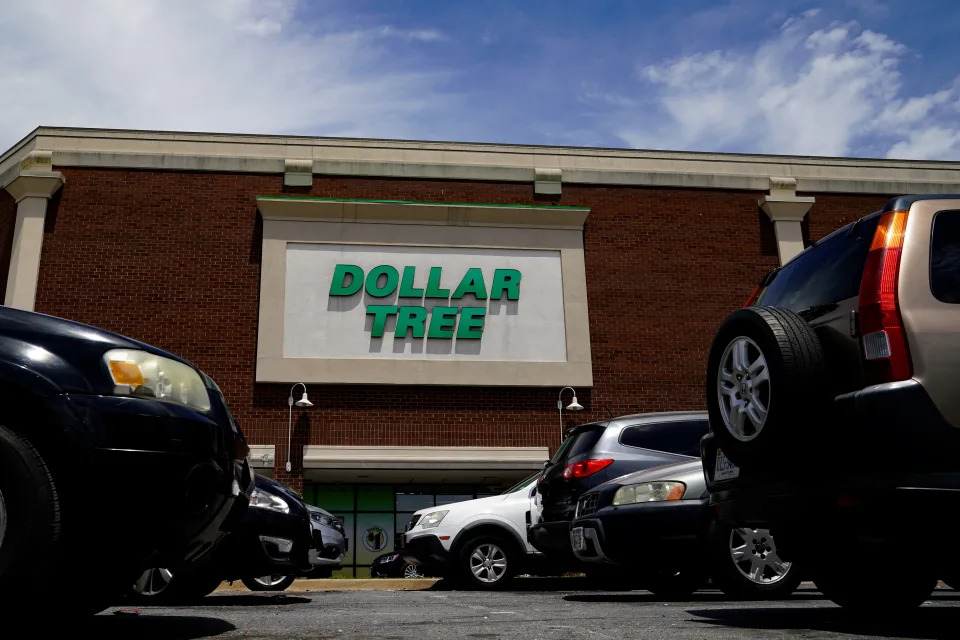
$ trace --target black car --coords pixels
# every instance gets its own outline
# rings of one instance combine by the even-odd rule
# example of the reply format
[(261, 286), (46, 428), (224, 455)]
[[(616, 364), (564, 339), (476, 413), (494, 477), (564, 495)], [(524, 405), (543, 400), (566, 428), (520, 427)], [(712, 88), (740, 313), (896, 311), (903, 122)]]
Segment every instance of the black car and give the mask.
[(249, 589), (256, 591), (281, 591), (289, 587), (297, 575), (310, 569), (309, 554), (313, 541), (313, 528), (307, 507), (298, 494), (288, 487), (261, 475), (255, 475), (255, 488), (250, 498), (250, 507), (241, 521), (217, 546), (206, 561), (183, 571), (157, 568), (145, 571), (133, 586), (133, 596), (142, 601), (186, 602), (203, 597), (212, 592), (223, 581), (241, 580)]
[(406, 561), (401, 553), (390, 553), (383, 554), (374, 559), (371, 565), (371, 577), (376, 578), (421, 578), (429, 576), (433, 576), (435, 572), (431, 572), (424, 566), (410, 563)]
[(569, 526), (574, 517), (578, 499), (586, 491), (606, 481), (632, 472), (698, 457), (700, 440), (707, 431), (707, 416), (701, 412), (674, 412), (629, 415), (602, 422), (586, 424), (574, 428), (545, 467), (537, 483), (539, 518), (528, 528), (528, 540), (538, 550), (558, 560), (574, 561), (569, 538)]
[[(0, 308), (0, 600), (10, 609), (31, 598), (62, 575), (88, 575), (85, 585), (58, 606), (58, 613), (102, 610), (148, 566), (188, 567), (209, 552), (227, 528), (236, 524), (245, 513), (253, 478), (246, 460), (249, 449), (216, 384), (190, 363), (147, 344), (67, 320), (9, 308)], [(97, 499), (90, 490), (109, 487), (109, 499)]]
[(576, 517), (570, 528), (571, 545), (578, 559), (615, 577), (626, 579), (665, 597), (685, 597), (710, 580), (730, 597), (757, 599), (785, 597), (800, 584), (802, 567), (781, 560), (773, 537), (767, 529), (731, 528), (716, 522), (711, 511), (701, 461), (693, 460), (629, 474), (604, 483), (583, 494), (578, 502)]

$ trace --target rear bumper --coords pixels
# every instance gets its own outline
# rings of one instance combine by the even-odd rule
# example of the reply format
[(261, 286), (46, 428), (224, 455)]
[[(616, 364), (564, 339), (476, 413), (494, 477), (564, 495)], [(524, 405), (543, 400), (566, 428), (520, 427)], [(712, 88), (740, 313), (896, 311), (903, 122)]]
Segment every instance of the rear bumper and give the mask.
[[(578, 560), (593, 564), (614, 564), (639, 569), (679, 568), (689, 563), (698, 564), (703, 552), (703, 534), (708, 513), (707, 499), (642, 504), (617, 507), (606, 507), (587, 517), (576, 520), (570, 525), (570, 545)], [(585, 548), (577, 549), (573, 542), (573, 530), (577, 528), (583, 528)]]
[(571, 521), (554, 521), (552, 522), (543, 522), (530, 526), (527, 531), (528, 542), (538, 551), (552, 558), (569, 559), (574, 559), (569, 534)]

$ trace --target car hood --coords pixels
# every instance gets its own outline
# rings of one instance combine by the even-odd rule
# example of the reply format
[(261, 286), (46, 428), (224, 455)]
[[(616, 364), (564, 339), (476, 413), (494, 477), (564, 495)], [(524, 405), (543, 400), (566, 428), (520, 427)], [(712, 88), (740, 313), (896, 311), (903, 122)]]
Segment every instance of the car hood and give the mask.
[(425, 508), (417, 511), (414, 515), (424, 515), (433, 512), (444, 510), (457, 515), (462, 514), (467, 515), (471, 513), (481, 512), (507, 500), (515, 494), (492, 496)]
[(620, 486), (645, 482), (666, 481), (677, 481), (682, 482), (688, 487), (684, 494), (684, 499), (699, 499), (706, 490), (702, 461), (696, 459), (691, 461), (676, 463), (643, 470), (615, 478), (600, 485), (593, 490), (598, 491), (605, 487)]

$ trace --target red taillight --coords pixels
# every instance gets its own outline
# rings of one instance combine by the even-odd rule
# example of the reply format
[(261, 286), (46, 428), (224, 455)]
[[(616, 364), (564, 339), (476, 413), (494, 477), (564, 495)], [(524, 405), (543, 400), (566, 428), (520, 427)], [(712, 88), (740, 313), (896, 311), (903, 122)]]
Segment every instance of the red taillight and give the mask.
[(763, 288), (763, 285), (758, 285), (753, 291), (743, 306), (748, 307), (752, 306), (756, 301), (758, 299), (759, 295)]
[(566, 467), (563, 472), (563, 478), (567, 479), (574, 478), (582, 478), (587, 477), (605, 468), (615, 461), (612, 459), (590, 459), (575, 463)]
[(859, 319), (867, 380), (870, 384), (910, 379), (912, 368), (904, 330), (898, 307), (897, 283), (901, 257), (908, 215), (908, 211), (891, 211), (881, 215), (866, 261), (860, 290), (859, 307)]

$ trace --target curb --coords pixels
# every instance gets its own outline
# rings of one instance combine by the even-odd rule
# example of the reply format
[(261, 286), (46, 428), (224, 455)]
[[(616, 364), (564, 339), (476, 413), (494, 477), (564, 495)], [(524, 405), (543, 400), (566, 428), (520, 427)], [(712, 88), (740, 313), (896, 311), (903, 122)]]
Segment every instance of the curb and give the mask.
[[(439, 579), (395, 579), (386, 578), (382, 579), (298, 579), (283, 593), (298, 592), (323, 591), (417, 591), (429, 589), (437, 583)], [(239, 580), (232, 583), (223, 583), (217, 588), (217, 592), (249, 591)]]

